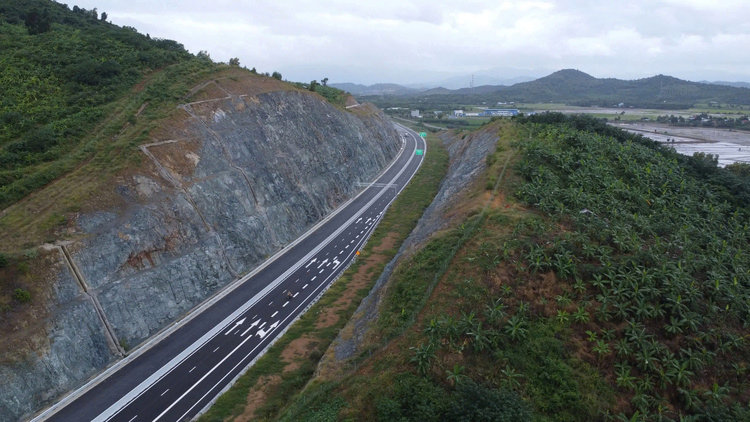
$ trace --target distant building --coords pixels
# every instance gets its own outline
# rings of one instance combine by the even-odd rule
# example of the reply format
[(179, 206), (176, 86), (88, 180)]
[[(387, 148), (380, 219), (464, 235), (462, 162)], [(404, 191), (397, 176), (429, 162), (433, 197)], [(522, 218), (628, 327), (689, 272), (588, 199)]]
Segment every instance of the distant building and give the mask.
[(519, 111), (516, 109), (485, 109), (482, 115), (487, 116), (515, 116), (519, 114)]
[(464, 110), (453, 110), (453, 115), (456, 117), (461, 117), (465, 116)]
[(415, 118), (419, 118), (421, 117), (420, 112), (418, 109), (416, 110), (411, 110), (411, 117)]

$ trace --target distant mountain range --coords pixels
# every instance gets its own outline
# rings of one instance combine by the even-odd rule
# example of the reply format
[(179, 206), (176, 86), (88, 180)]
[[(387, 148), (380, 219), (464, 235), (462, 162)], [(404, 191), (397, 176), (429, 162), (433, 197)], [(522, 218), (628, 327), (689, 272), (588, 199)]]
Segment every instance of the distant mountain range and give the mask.
[(700, 81), (700, 83), (714, 84), (719, 85), (724, 85), (728, 86), (746, 88), (750, 88), (750, 83), (746, 82), (739, 82), (717, 81), (712, 81), (714, 82), (706, 81)]
[(382, 95), (400, 96), (416, 94), (424, 90), (410, 88), (400, 85), (387, 83), (383, 83), (366, 86), (365, 85), (350, 83), (332, 83), (330, 86), (350, 93), (359, 96)]
[(733, 83), (725, 82), (694, 82), (663, 75), (634, 80), (623, 80), (612, 78), (596, 78), (581, 71), (572, 69), (564, 69), (535, 80), (517, 83), (509, 86), (499, 85), (484, 85), (471, 88), (450, 89), (443, 87), (419, 90), (394, 84), (381, 84), (368, 86), (349, 84), (331, 84), (335, 87), (359, 96), (368, 96), (372, 95), (418, 97), (440, 102), (462, 103), (467, 101), (502, 102), (562, 102), (574, 105), (617, 105), (621, 103), (627, 106), (650, 107), (689, 107), (696, 103), (711, 102), (750, 105), (750, 84), (742, 82)]

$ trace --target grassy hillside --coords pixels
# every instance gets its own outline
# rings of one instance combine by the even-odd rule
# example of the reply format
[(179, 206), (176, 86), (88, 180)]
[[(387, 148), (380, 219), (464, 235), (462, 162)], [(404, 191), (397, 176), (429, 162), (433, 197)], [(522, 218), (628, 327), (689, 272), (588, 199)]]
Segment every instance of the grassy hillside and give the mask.
[(391, 281), (377, 328), (369, 335), (362, 354), (349, 364), (344, 376), (320, 377), (273, 419), (294, 420), (750, 420), (748, 368), (750, 364), (750, 283), (749, 202), (736, 176), (703, 157), (682, 157), (643, 138), (608, 128), (594, 120), (552, 114), (498, 126), (498, 146), (483, 180), (457, 200), (468, 213), (453, 229), (435, 237), (399, 266)]
[[(44, 0), (26, 1), (4, 2), (0, 7), (0, 65), (3, 69), (0, 79), (0, 88), (3, 94), (0, 104), (0, 208), (6, 207), (70, 171), (92, 155), (95, 148), (91, 141), (102, 134), (100, 125), (123, 105), (118, 102), (130, 93), (137, 83), (163, 69), (176, 64), (194, 68), (211, 67), (207, 61), (200, 61), (188, 53), (181, 44), (171, 40), (153, 39), (130, 28), (109, 24), (95, 12), (74, 7), (74, 11), (61, 4)], [(134, 123), (140, 103), (128, 112), (127, 123)], [(164, 100), (155, 93), (141, 99), (145, 102)], [(105, 134), (111, 141), (116, 133)]]

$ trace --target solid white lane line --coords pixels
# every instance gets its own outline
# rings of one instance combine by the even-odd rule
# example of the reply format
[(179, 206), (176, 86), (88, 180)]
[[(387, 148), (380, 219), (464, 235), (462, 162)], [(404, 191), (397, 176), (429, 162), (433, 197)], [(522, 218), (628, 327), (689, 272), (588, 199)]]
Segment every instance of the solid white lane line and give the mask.
[(163, 396), (170, 390), (168, 389), (164, 391), (160, 396)]
[[(166, 375), (229, 325), (233, 320), (253, 306), (264, 296), (268, 294), (297, 269), (301, 267), (302, 263), (290, 266), (287, 271), (267, 286), (259, 293), (237, 309), (220, 323), (180, 353), (141, 383), (96, 417), (93, 422), (105, 421), (116, 415), (125, 407), (140, 396), (160, 379)], [(365, 211), (383, 195), (387, 193), (385, 189), (379, 192), (364, 206), (320, 244), (320, 246), (312, 250), (301, 260), (302, 262), (314, 256), (324, 245), (328, 244), (356, 219), (361, 217)], [(390, 182), (397, 181), (407, 169), (415, 155), (411, 153), (404, 166)], [(165, 410), (157, 419), (164, 416)], [(416, 149), (418, 144), (414, 144), (414, 152)], [(407, 149), (402, 146), (403, 151)], [(178, 401), (182, 399), (183, 395)]]
[(271, 318), (275, 317), (278, 313), (280, 311), (275, 311), (271, 316)]
[(195, 370), (197, 366), (195, 366), (191, 369), (190, 369), (189, 373), (190, 373), (194, 370)]

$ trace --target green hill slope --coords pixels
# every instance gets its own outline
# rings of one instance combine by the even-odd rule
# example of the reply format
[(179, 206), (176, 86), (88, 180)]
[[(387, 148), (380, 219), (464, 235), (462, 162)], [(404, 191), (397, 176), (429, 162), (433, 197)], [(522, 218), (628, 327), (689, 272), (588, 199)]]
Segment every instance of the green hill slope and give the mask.
[(362, 352), (347, 362), (337, 362), (334, 374), (325, 370), (278, 416), (280, 420), (474, 420), (749, 420), (750, 298), (750, 246), (747, 223), (750, 212), (745, 180), (702, 157), (683, 157), (641, 137), (626, 134), (591, 119), (548, 114), (494, 127), (498, 134), (497, 151), (487, 158), (488, 169), (473, 187), (454, 198), (452, 228), (441, 232), (401, 261), (390, 281), (377, 319), (359, 347)]
[[(4, 208), (73, 169), (84, 160), (91, 157), (96, 143), (91, 142), (102, 129), (101, 124), (124, 104), (117, 104), (145, 77), (152, 77), (160, 70), (177, 64), (211, 68), (210, 63), (196, 59), (175, 41), (156, 39), (138, 33), (135, 29), (113, 25), (105, 21), (106, 14), (80, 9), (69, 10), (66, 5), (44, 0), (2, 2), (0, 7), (0, 89), (2, 96), (0, 103), (0, 208)], [(140, 104), (133, 110), (127, 110), (128, 117), (124, 123), (133, 123)], [(156, 100), (153, 96), (142, 98), (144, 102)], [(114, 133), (106, 133), (110, 141)]]

